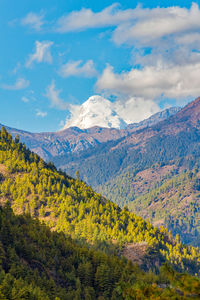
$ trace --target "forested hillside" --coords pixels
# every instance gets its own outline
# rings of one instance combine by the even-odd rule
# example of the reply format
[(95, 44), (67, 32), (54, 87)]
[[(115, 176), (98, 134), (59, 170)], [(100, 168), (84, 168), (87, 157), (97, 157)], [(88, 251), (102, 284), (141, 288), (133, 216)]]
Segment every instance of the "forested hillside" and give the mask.
[(191, 276), (174, 272), (172, 268), (166, 265), (161, 268), (159, 274), (155, 275), (151, 272), (146, 273), (130, 262), (115, 256), (109, 256), (99, 251), (90, 250), (85, 246), (80, 247), (69, 238), (66, 237), (63, 233), (51, 232), (49, 228), (27, 215), (15, 216), (8, 205), (4, 208), (0, 207), (0, 299), (17, 300), (23, 299), (42, 300), (65, 300), (78, 299), (93, 300), (97, 299), (105, 300), (110, 299), (114, 300), (127, 299), (188, 299), (191, 294), (196, 298), (200, 295), (200, 280)]
[(173, 176), (159, 185), (156, 186), (147, 193), (137, 198), (132, 202), (130, 204), (130, 209), (134, 210), (138, 214), (146, 218), (149, 218), (153, 222), (161, 223), (170, 229), (174, 235), (179, 234), (182, 240), (186, 243), (192, 244), (200, 247), (200, 211), (199, 207), (200, 191), (200, 172), (198, 167), (189, 171), (185, 171)]
[(88, 186), (84, 182), (80, 181), (77, 173), (77, 179), (73, 179), (69, 177), (64, 173), (58, 172), (52, 164), (47, 164), (35, 154), (26, 149), (24, 145), (19, 142), (17, 137), (14, 142), (12, 138), (3, 128), (0, 133), (0, 166), (1, 170), (0, 199), (2, 204), (10, 201), (12, 207), (15, 213), (30, 213), (33, 217), (38, 217), (51, 227), (52, 230), (62, 231), (66, 234), (78, 240), (84, 240), (94, 245), (98, 243), (115, 241), (115, 243), (123, 244), (137, 242), (147, 242), (148, 248), (144, 268), (151, 265), (158, 266), (163, 262), (167, 261), (173, 265), (179, 271), (187, 271), (194, 274), (200, 274), (200, 252), (198, 248), (188, 247), (182, 245), (178, 238), (174, 239), (170, 233), (164, 228), (158, 229), (126, 209), (121, 209), (116, 205), (97, 194)]
[(99, 190), (105, 194), (110, 199), (121, 207), (127, 205), (129, 209), (158, 226), (163, 225), (169, 229), (170, 229), (175, 237), (177, 233), (184, 243), (200, 246), (200, 210), (199, 206), (200, 188), (199, 189), (200, 176), (199, 167), (196, 160), (196, 168), (186, 168), (178, 167), (174, 162), (170, 165), (161, 166), (157, 165), (151, 168), (136, 173), (128, 172), (122, 174), (114, 180), (101, 187)]

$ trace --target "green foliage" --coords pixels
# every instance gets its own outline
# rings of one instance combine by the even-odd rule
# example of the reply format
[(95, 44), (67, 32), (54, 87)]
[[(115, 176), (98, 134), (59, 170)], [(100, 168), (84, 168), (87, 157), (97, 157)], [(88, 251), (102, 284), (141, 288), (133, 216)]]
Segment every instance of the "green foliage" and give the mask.
[(200, 174), (198, 162), (195, 160), (195, 166), (191, 164), (192, 169), (190, 170), (184, 167), (177, 167), (178, 162), (172, 162), (168, 165), (161, 167), (159, 164), (141, 172), (136, 171), (132, 172), (126, 172), (121, 174), (117, 177), (98, 189), (103, 194), (121, 207), (128, 206), (130, 210), (144, 218), (150, 220), (150, 223), (161, 224), (168, 228), (172, 233), (174, 237), (179, 233), (182, 243), (200, 247), (200, 208), (199, 204), (200, 192)]
[[(115, 256), (108, 256), (104, 253), (83, 247), (77, 245), (71, 238), (67, 238), (63, 233), (51, 232), (49, 228), (37, 220), (32, 219), (30, 215), (23, 215), (15, 216), (8, 204), (5, 208), (0, 207), (0, 299), (18, 300), (22, 299), (39, 300), (60, 300), (83, 299), (87, 300), (104, 299), (167, 299), (174, 297), (173, 299), (186, 299), (188, 298), (179, 296), (180, 291), (187, 292), (187, 295), (199, 295), (199, 290), (200, 280), (191, 276), (177, 273), (170, 267), (163, 267), (160, 273), (156, 275), (151, 272), (146, 273), (130, 262)], [(170, 268), (171, 273), (167, 271)]]
[(200, 195), (199, 188), (200, 174), (199, 169), (196, 168), (190, 171), (185, 171), (165, 179), (142, 195), (135, 198), (133, 201), (129, 202), (129, 208), (141, 216), (147, 218), (152, 222), (162, 220), (162, 223), (172, 232), (173, 236), (179, 235), (182, 241), (182, 242), (196, 246), (200, 246), (200, 212), (199, 201)]
[[(3, 128), (0, 133), (0, 163), (5, 167), (3, 180), (0, 183), (0, 197), (2, 204), (8, 199), (15, 213), (30, 213), (33, 217), (38, 217), (54, 230), (61, 231), (70, 236), (74, 239), (86, 241), (95, 246), (98, 244), (103, 246), (104, 243), (111, 243), (113, 239), (118, 244), (145, 242), (149, 245), (149, 253), (153, 252), (156, 253), (158, 265), (165, 261), (173, 264), (178, 271), (187, 271), (194, 274), (200, 274), (200, 252), (197, 248), (187, 247), (172, 238), (168, 232), (164, 229), (159, 230), (146, 221), (125, 209), (121, 209), (117, 206), (100, 195), (96, 193), (82, 181), (73, 179), (62, 172), (58, 172), (52, 164), (47, 164), (35, 154), (26, 149), (24, 145), (18, 142), (16, 144)], [(86, 272), (82, 266), (82, 273)], [(151, 260), (151, 254), (147, 259)]]

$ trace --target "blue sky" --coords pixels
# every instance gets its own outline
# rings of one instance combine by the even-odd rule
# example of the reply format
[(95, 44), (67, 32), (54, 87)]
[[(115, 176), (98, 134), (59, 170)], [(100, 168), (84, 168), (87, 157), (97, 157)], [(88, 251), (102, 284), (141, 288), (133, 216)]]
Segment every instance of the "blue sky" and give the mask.
[(35, 132), (42, 131), (55, 131), (60, 129), (66, 124), (66, 118), (75, 117), (74, 113), (79, 106), (91, 96), (96, 94), (104, 96), (117, 104), (120, 109), (130, 122), (142, 119), (162, 108), (172, 105), (182, 105), (200, 95), (200, 11), (197, 3), (188, 1), (141, 1), (139, 5), (137, 1), (125, 1), (116, 3), (111, 1), (69, 1), (64, 0), (54, 1), (0, 0), (0, 32), (1, 36), (0, 59), (0, 123), (13, 127)]

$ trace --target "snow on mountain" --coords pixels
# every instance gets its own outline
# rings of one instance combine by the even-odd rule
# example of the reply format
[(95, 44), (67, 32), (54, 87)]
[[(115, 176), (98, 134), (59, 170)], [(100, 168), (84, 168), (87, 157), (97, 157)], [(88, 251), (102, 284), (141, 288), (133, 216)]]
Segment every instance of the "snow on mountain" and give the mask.
[(127, 124), (119, 115), (116, 111), (112, 102), (102, 97), (103, 96), (94, 95), (85, 102), (80, 106), (71, 105), (71, 118), (67, 122), (64, 129), (75, 126), (84, 129), (89, 128), (95, 126), (110, 128), (116, 128), (121, 129), (126, 128)]

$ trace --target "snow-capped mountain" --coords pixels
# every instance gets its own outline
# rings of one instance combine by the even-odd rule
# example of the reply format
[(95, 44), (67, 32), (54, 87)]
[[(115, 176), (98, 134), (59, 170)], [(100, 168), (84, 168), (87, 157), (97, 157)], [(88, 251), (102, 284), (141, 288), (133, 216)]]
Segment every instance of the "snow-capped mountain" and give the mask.
[[(53, 157), (57, 157), (61, 156), (59, 163), (62, 163), (62, 155), (75, 155), (78, 153), (94, 148), (100, 144), (118, 140), (140, 129), (154, 125), (168, 118), (176, 113), (181, 108), (169, 108), (162, 112), (155, 114), (149, 118), (138, 123), (130, 124), (124, 129), (120, 130), (115, 128), (103, 128), (100, 126), (94, 126), (90, 128), (85, 129), (81, 129), (77, 127), (65, 128), (67, 129), (56, 132), (33, 133), (5, 126), (7, 130), (11, 133), (13, 137), (19, 134), (20, 141), (25, 143), (27, 147), (45, 159), (46, 161), (53, 160)], [(106, 109), (104, 113), (108, 113)], [(4, 125), (0, 124), (0, 128)], [(121, 125), (116, 122), (115, 124)], [(124, 123), (120, 126), (122, 127)]]
[(80, 106), (74, 106), (76, 105), (71, 106), (71, 117), (69, 121), (65, 125), (64, 129), (75, 126), (83, 129), (90, 128), (96, 126), (110, 128), (124, 129), (128, 125), (119, 115), (116, 111), (112, 102), (106, 99), (101, 96), (96, 95), (91, 97), (85, 102)]

